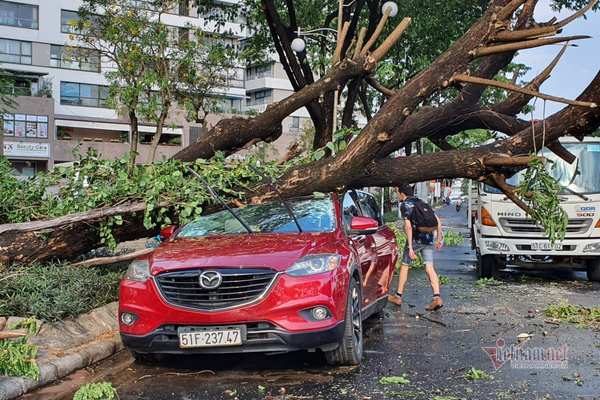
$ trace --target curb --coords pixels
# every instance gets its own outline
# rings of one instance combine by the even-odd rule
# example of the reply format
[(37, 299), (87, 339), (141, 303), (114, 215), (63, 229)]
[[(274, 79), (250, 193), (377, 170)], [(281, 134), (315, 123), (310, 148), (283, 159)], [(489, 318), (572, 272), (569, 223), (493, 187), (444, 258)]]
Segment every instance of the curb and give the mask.
[[(52, 324), (48, 330), (65, 334), (65, 342), (80, 342), (81, 344), (65, 349), (64, 355), (53, 357), (38, 361), (40, 375), (37, 380), (19, 377), (0, 377), (0, 400), (9, 400), (23, 395), (32, 390), (53, 382), (103, 359), (107, 358), (123, 348), (118, 331), (118, 327), (116, 314), (117, 302), (95, 309), (78, 317), (73, 322)], [(104, 326), (104, 330), (92, 329), (85, 329), (83, 322), (88, 321), (93, 318), (99, 324)], [(74, 325), (79, 327), (78, 332), (71, 332), (73, 329), (64, 329)], [(40, 353), (49, 351), (40, 346)], [(67, 332), (72, 333), (70, 339)], [(58, 354), (63, 353), (59, 348)]]

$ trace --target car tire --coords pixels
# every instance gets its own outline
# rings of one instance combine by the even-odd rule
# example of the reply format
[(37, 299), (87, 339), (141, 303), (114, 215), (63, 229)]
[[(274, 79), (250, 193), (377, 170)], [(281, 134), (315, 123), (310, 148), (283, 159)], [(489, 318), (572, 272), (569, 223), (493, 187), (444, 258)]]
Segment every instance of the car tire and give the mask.
[(496, 276), (498, 271), (498, 263), (494, 255), (484, 255), (480, 256), (478, 274), (480, 278), (492, 278)]
[(362, 313), (362, 301), (361, 286), (356, 279), (352, 278), (348, 292), (344, 326), (344, 335), (338, 346), (335, 350), (325, 352), (325, 358), (330, 365), (356, 365), (360, 364), (362, 358), (363, 350)]
[(587, 277), (589, 281), (596, 282), (600, 282), (600, 258), (595, 258), (587, 261)]
[(153, 364), (157, 362), (157, 358), (156, 355), (152, 354), (145, 353), (141, 353), (131, 350), (130, 351), (130, 352), (135, 360), (135, 362), (139, 364), (148, 365)]

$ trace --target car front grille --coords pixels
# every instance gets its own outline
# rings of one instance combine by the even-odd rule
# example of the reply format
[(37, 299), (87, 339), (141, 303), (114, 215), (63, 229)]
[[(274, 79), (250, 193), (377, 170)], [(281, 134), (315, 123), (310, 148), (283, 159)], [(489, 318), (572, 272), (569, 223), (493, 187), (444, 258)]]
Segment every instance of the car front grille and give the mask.
[[(526, 233), (540, 234), (544, 233), (544, 229), (534, 221), (529, 219), (500, 218), (500, 224), (506, 232), (513, 233)], [(567, 233), (576, 234), (582, 234), (588, 231), (592, 223), (592, 219), (581, 218), (579, 219), (569, 219), (566, 231)]]
[[(166, 301), (174, 305), (201, 310), (211, 311), (230, 308), (253, 302), (265, 294), (272, 284), (278, 272), (268, 269), (224, 269), (198, 269), (163, 273), (156, 276), (156, 282), (159, 289)], [(218, 271), (222, 277), (222, 282), (216, 289), (205, 289), (200, 284), (200, 274), (205, 271)]]

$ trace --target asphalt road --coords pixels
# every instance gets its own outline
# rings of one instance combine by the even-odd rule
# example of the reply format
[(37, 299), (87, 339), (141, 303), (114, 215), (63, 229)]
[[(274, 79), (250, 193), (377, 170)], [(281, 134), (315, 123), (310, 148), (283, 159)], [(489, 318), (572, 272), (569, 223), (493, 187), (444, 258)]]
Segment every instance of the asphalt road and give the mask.
[[(251, 355), (173, 357), (156, 366), (137, 365), (125, 351), (87, 370), (76, 373), (58, 385), (42, 389), (26, 398), (46, 400), (71, 397), (74, 389), (86, 381), (109, 380), (117, 387), (121, 399), (393, 399), (429, 399), (443, 400), (466, 399), (600, 399), (600, 332), (567, 324), (547, 323), (542, 311), (550, 304), (565, 299), (575, 304), (590, 306), (599, 304), (600, 285), (587, 283), (581, 273), (523, 273), (514, 271), (504, 274), (498, 286), (481, 287), (476, 284), (473, 253), (465, 246), (444, 249), (436, 254), (437, 271), (449, 279), (441, 291), (446, 303), (440, 311), (425, 313), (424, 307), (430, 299), (431, 292), (423, 270), (412, 270), (405, 296), (406, 305), (401, 309), (389, 304), (383, 318), (366, 321), (366, 349), (363, 364), (355, 368), (333, 368), (326, 366), (320, 354), (303, 352), (273, 356)], [(517, 336), (523, 333), (532, 335), (520, 348), (530, 352), (555, 349), (566, 352), (566, 362), (540, 366), (525, 359), (521, 366), (507, 362), (495, 368), (484, 347), (495, 349), (498, 340), (503, 340), (505, 348), (517, 343)], [(450, 206), (440, 211), (445, 224), (464, 231), (465, 209), (459, 215)], [(464, 377), (471, 368), (485, 371), (490, 378), (472, 381)], [(404, 384), (382, 384), (381, 377), (403, 376), (409, 381)]]

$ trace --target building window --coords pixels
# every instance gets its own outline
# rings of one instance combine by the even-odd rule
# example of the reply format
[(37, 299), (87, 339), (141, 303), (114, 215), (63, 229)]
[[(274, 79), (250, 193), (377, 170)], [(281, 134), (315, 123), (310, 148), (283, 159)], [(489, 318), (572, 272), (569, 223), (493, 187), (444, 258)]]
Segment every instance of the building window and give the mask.
[(3, 114), (4, 130), (4, 135), (8, 136), (36, 138), (42, 138), (44, 139), (48, 138), (48, 116), (36, 115), (15, 114), (5, 113)]
[(90, 107), (107, 107), (106, 102), (108, 95), (108, 86), (102, 86), (98, 85), (68, 82), (61, 82), (61, 104), (66, 105), (70, 105)]
[(4, 25), (18, 27), (22, 28), (37, 29), (39, 28), (38, 6), (4, 1), (0, 1), (0, 25)]
[(61, 10), (61, 33), (70, 33), (74, 34), (80, 32), (76, 26), (80, 18), (76, 11), (65, 10)]
[(34, 86), (31, 80), (23, 78), (8, 76), (10, 77), (4, 77), (4, 84), (1, 88), (3, 93), (13, 96), (32, 96), (34, 91), (32, 86)]
[(272, 90), (270, 89), (266, 89), (268, 90), (262, 90), (254, 92), (248, 95), (251, 97), (247, 100), (247, 105), (260, 105), (269, 103), (272, 94)]
[(246, 72), (248, 80), (257, 79), (267, 77), (273, 77), (273, 64), (267, 64), (263, 65), (248, 67)]
[(298, 130), (300, 129), (300, 117), (292, 117), (292, 119), (290, 127), (291, 129)]
[[(80, 35), (81, 34), (86, 34), (83, 32), (79, 29), (78, 24), (80, 17), (77, 11), (65, 10), (61, 10), (61, 32), (63, 33)], [(94, 16), (90, 18), (92, 24), (97, 25), (99, 24), (98, 16)]]
[(22, 41), (6, 39), (0, 39), (0, 62), (14, 63), (23, 64), (32, 64), (32, 43)]
[(90, 49), (52, 45), (51, 48), (51, 58), (50, 62), (52, 66), (67, 69), (72, 69), (95, 72), (100, 72), (100, 55), (98, 51)]

